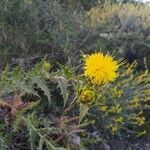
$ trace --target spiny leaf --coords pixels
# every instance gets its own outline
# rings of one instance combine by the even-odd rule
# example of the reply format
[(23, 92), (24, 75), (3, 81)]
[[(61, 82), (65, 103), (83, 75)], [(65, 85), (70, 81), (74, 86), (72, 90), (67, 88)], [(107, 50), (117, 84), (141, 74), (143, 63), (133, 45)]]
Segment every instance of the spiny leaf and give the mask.
[(26, 93), (31, 94), (38, 96), (39, 96), (35, 90), (33, 90), (33, 89), (30, 84), (29, 86), (25, 81), (16, 81), (16, 87), (17, 87), (21, 90)]
[[(30, 138), (30, 142), (32, 142), (32, 140), (34, 140), (37, 136), (43, 139), (44, 141), (43, 142), (45, 143), (48, 150), (56, 150), (57, 149), (51, 142), (51, 141), (46, 138), (45, 135), (44, 135), (41, 133), (39, 131), (36, 127), (35, 123), (38, 124), (32, 120), (34, 120), (33, 115), (32, 115), (26, 119), (24, 116), (23, 119), (27, 125), (29, 133), (29, 134), (31, 137)], [(33, 150), (37, 149), (34, 144), (34, 143), (30, 143), (31, 148), (35, 148), (34, 147), (36, 148)], [(32, 139), (34, 135), (32, 134), (35, 133), (35, 135), (34, 139), (33, 139)]]
[(55, 76), (54, 78), (58, 84), (59, 89), (60, 88), (62, 96), (63, 96), (64, 103), (64, 107), (68, 99), (69, 92), (67, 88), (68, 88), (68, 83), (67, 79), (62, 76), (61, 77)]
[(35, 78), (32, 78), (32, 81), (37, 84), (37, 85), (44, 93), (47, 97), (48, 99), (49, 104), (51, 104), (51, 94), (49, 88), (48, 88), (45, 80), (37, 77), (33, 77)]
[(64, 74), (67, 79), (71, 79), (74, 75), (74, 73), (73, 68), (68, 68), (67, 66), (59, 64), (59, 65), (61, 69), (61, 73)]

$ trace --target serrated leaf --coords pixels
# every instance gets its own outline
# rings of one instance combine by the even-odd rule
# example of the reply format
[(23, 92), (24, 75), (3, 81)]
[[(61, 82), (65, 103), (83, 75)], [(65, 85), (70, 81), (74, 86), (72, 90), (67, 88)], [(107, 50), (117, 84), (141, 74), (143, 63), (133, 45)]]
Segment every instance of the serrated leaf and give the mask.
[(26, 83), (24, 82), (26, 81), (16, 81), (15, 86), (16, 84), (16, 87), (20, 89), (26, 93), (31, 94), (38, 96), (39, 96), (36, 91), (34, 91), (32, 87)]
[(60, 67), (62, 72), (65, 76), (68, 80), (69, 79), (73, 77), (74, 76), (73, 73), (73, 69), (71, 68), (69, 68), (64, 65), (59, 64)]
[(54, 77), (54, 78), (58, 84), (58, 88), (59, 87), (61, 91), (61, 95), (63, 96), (64, 103), (64, 107), (68, 99), (69, 92), (67, 88), (68, 88), (68, 82), (66, 78), (62, 77)]
[(35, 78), (32, 78), (32, 81), (37, 84), (37, 85), (44, 93), (47, 97), (48, 99), (49, 104), (51, 104), (51, 94), (49, 88), (48, 88), (45, 80), (37, 77), (33, 77)]

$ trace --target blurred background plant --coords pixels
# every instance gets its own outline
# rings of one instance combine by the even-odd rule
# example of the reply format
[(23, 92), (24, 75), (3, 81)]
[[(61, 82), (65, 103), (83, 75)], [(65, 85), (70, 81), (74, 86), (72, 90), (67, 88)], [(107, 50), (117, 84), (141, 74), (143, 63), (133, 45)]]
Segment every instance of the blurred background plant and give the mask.
[[(22, 59), (31, 57), (42, 57), (49, 53), (50, 58), (60, 62), (65, 62), (64, 58), (69, 56), (72, 61), (76, 62), (81, 51), (90, 53), (94, 50), (103, 49), (103, 51), (111, 51), (115, 50), (117, 56), (121, 56), (128, 60), (130, 63), (137, 59), (139, 69), (143, 69), (143, 62), (146, 61), (149, 68), (149, 50), (150, 46), (149, 31), (150, 27), (149, 26), (150, 22), (149, 17), (150, 13), (149, 5), (133, 1), (126, 1), (121, 2), (115, 1), (91, 0), (90, 2), (86, 0), (73, 1), (67, 0), (68, 1), (59, 0), (61, 1), (41, 0), (6, 0), (1, 0), (0, 5), (0, 62), (1, 68), (9, 63), (16, 63), (17, 57)], [(65, 56), (62, 59), (61, 56)]]

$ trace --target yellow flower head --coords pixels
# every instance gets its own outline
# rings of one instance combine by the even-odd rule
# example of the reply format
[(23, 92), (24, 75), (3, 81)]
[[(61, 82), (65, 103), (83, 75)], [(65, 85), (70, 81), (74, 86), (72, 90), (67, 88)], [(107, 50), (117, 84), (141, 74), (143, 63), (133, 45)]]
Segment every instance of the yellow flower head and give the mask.
[(118, 62), (114, 60), (113, 61), (113, 57), (108, 55), (103, 55), (103, 54), (99, 52), (97, 53), (96, 53), (86, 56), (84, 60), (85, 60), (84, 71), (84, 75), (88, 77), (94, 85), (95, 84), (100, 84), (107, 83), (107, 82), (115, 80), (116, 76), (117, 78), (117, 73), (116, 71), (118, 70), (119, 66)]
[(144, 124), (145, 122), (145, 117), (137, 117), (133, 120), (135, 120), (134, 123), (135, 124), (139, 125), (140, 126)]
[(84, 89), (81, 93), (79, 97), (79, 101), (83, 103), (88, 103), (92, 101), (95, 97), (94, 95), (95, 95), (93, 91), (86, 89)]

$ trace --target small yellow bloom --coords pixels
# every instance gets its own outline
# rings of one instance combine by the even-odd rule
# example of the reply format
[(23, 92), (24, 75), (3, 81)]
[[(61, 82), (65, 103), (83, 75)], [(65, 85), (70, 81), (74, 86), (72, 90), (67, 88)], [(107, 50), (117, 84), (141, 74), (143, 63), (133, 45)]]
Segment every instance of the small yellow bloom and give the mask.
[(114, 121), (117, 123), (122, 123), (123, 121), (123, 117), (118, 117), (120, 118), (116, 118)]
[(119, 129), (115, 126), (114, 125), (111, 129), (113, 134), (117, 132), (116, 131)]
[(139, 103), (131, 103), (133, 104), (129, 104), (127, 107), (130, 109), (138, 108), (140, 106)]
[(115, 134), (119, 129), (120, 128), (116, 125), (113, 125), (111, 124), (106, 127), (109, 128), (111, 130), (112, 134)]
[(145, 130), (143, 131), (142, 131), (137, 134), (138, 136), (139, 137), (146, 134), (148, 132)]
[(143, 106), (147, 109), (150, 109), (150, 105), (146, 104)]
[(139, 126), (142, 126), (145, 122), (145, 117), (137, 117), (133, 119), (133, 123)]
[(89, 55), (85, 57), (84, 74), (86, 76), (90, 79), (93, 84), (101, 84), (106, 83), (110, 81), (114, 81), (117, 77), (118, 76), (117, 71), (120, 65), (119, 65), (117, 61), (113, 60), (113, 57), (108, 55), (103, 55), (103, 54), (99, 52), (97, 53), (96, 53)]
[(140, 126), (144, 124), (145, 122), (145, 117), (140, 117), (142, 118), (137, 119), (137, 124)]
[(51, 69), (52, 65), (50, 63), (46, 62), (44, 62), (43, 66), (44, 70), (49, 71)]
[(94, 97), (95, 98), (94, 94), (95, 95), (93, 91), (86, 89), (84, 89), (81, 93), (79, 97), (79, 101), (83, 103), (88, 103), (92, 101), (93, 101)]
[(106, 112), (107, 110), (107, 106), (103, 106), (101, 108), (100, 106), (100, 110), (103, 112)]
[(112, 106), (109, 111), (111, 113), (120, 113), (122, 111), (122, 107), (121, 109), (120, 104), (115, 105), (117, 106)]

